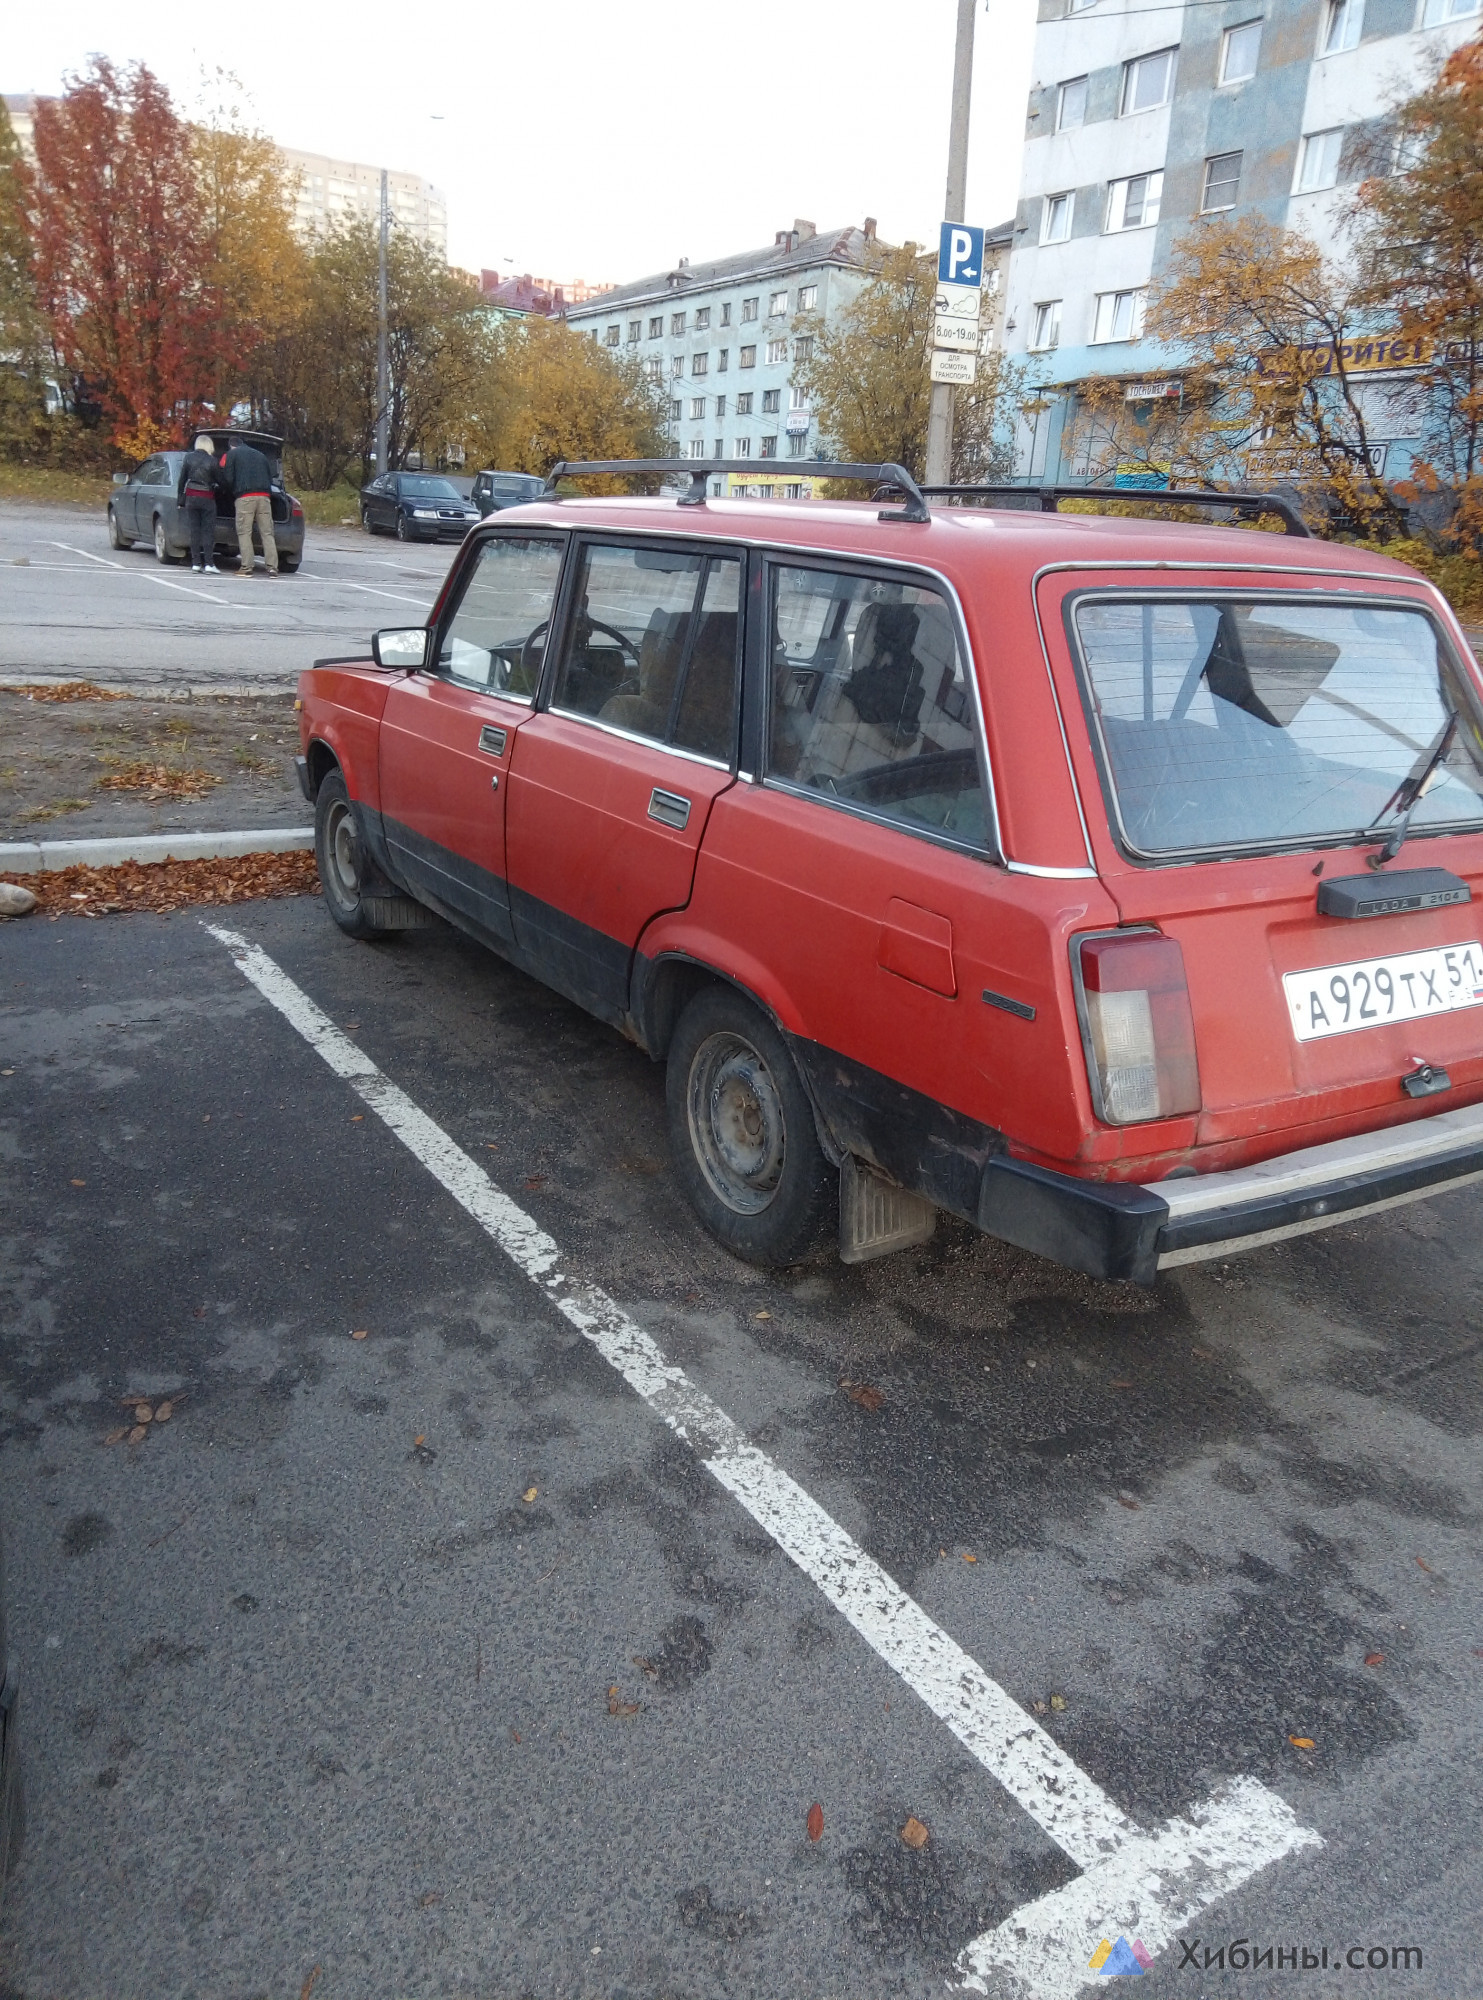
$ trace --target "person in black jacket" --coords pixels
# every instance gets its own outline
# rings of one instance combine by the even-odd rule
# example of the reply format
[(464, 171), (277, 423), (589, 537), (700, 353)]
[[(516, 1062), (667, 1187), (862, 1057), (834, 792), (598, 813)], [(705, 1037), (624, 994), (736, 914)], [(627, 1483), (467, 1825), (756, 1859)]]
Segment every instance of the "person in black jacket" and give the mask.
[(198, 573), (219, 573), (214, 560), (216, 523), (216, 471), (210, 436), (202, 435), (195, 440), (195, 447), (184, 455), (177, 485), (177, 502), (184, 507), (189, 531), (192, 567)]
[(235, 507), (236, 525), (242, 576), (252, 575), (254, 568), (253, 531), (256, 526), (261, 542), (266, 572), (275, 576), (280, 572), (271, 509), (271, 469), (265, 456), (254, 447), (241, 441), (233, 441), (225, 455), (223, 469)]

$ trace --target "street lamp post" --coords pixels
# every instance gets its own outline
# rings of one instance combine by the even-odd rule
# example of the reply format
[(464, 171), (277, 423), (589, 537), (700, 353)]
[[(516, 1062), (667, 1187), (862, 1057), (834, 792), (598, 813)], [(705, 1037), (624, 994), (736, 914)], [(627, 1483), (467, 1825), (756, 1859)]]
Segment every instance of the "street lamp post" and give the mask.
[(387, 170), (382, 169), (380, 181), (378, 280), (376, 463), (377, 476), (381, 477), (387, 470), (389, 419), (388, 288), (387, 261), (389, 219)]
[[(958, 0), (948, 166), (943, 219), (950, 223), (963, 223), (966, 210), (966, 179), (976, 0)], [(951, 476), (954, 390), (949, 383), (934, 383), (931, 389), (925, 483), (936, 486), (949, 483)]]

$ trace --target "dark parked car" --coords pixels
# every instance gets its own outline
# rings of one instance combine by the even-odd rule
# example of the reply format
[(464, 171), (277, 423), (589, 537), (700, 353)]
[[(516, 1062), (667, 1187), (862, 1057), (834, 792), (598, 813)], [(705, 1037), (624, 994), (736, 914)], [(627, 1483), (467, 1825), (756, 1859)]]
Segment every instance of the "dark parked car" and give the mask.
[[(162, 564), (188, 560), (190, 543), (185, 511), (176, 496), (185, 448), (153, 454), (131, 474), (116, 473), (108, 508), (109, 543), (115, 550), (124, 550), (141, 541), (151, 545)], [(300, 567), (305, 537), (305, 523), (301, 503), (284, 489), (282, 474), (282, 438), (249, 430), (201, 427), (191, 435), (212, 437), (218, 457), (234, 440), (253, 446), (268, 459), (272, 477), (270, 498), (280, 570), (292, 573)], [(222, 492), (217, 497), (216, 551), (234, 562), (240, 559), (233, 502)]]
[(493, 512), (538, 499), (544, 491), (544, 482), (540, 477), (491, 469), (479, 471), (473, 483), (471, 497), (482, 518)]
[(420, 472), (389, 472), (361, 488), (361, 521), (366, 531), (391, 533), (403, 540), (460, 539), (480, 518), (479, 511), (446, 476)]

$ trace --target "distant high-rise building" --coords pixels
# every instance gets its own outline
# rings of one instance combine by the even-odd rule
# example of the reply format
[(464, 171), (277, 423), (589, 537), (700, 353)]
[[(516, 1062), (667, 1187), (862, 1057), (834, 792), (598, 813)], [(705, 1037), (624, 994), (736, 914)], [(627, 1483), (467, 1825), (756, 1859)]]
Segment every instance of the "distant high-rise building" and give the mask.
[[(305, 240), (345, 220), (374, 219), (379, 212), (381, 167), (280, 147), (285, 166), (296, 178), (293, 227)], [(388, 204), (395, 222), (446, 260), (447, 252), (447, 208), (445, 195), (424, 178), (410, 172), (388, 170)]]

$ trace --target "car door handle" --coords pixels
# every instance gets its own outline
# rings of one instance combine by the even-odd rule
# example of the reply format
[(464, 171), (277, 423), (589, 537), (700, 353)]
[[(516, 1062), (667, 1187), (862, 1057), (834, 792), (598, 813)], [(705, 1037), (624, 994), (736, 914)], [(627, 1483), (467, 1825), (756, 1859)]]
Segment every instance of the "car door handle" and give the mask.
[(499, 757), (504, 756), (508, 734), (505, 729), (490, 725), (484, 725), (479, 732), (479, 748), (486, 753)]
[(652, 791), (648, 809), (649, 817), (676, 830), (685, 830), (691, 810), (691, 801), (684, 796), (657, 787)]

